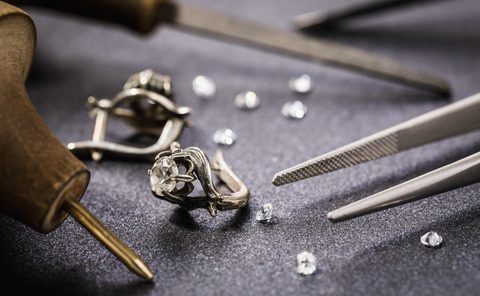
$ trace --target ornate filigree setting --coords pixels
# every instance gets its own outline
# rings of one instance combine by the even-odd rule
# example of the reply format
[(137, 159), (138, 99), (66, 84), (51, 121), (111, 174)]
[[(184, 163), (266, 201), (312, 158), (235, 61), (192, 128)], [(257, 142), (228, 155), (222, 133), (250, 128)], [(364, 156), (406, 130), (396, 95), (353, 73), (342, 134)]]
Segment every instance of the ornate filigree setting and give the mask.
[[(153, 167), (149, 171), (152, 192), (154, 196), (178, 205), (187, 210), (191, 210), (199, 208), (206, 208), (212, 216), (216, 216), (218, 210), (229, 210), (243, 207), (247, 204), (249, 197), (249, 193), (247, 188), (230, 169), (224, 161), (221, 153), (218, 151), (214, 160), (210, 165), (209, 159), (202, 150), (196, 147), (180, 148), (179, 144), (175, 142), (171, 146), (170, 151), (166, 151), (159, 153), (155, 159)], [(214, 184), (212, 173), (215, 172), (219, 179), (225, 183), (228, 188), (236, 192), (228, 193), (223, 193), (218, 190)], [(194, 181), (198, 180), (203, 189), (205, 196), (188, 196), (194, 189)]]

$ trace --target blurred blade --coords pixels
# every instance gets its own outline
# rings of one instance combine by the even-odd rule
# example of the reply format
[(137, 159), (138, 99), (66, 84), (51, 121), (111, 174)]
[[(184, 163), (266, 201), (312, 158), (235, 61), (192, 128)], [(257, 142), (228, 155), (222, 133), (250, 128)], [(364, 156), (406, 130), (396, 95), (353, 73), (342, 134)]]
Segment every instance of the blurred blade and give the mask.
[(159, 20), (193, 31), (210, 34), (218, 37), (237, 41), (261, 48), (310, 60), (327, 63), (357, 71), (365, 74), (442, 94), (449, 94), (449, 86), (443, 79), (429, 75), (402, 65), (391, 60), (379, 57), (352, 47), (318, 39), (290, 33), (266, 27), (261, 25), (230, 17), (217, 13), (184, 5), (167, 2), (159, 11)]
[(364, 16), (378, 12), (385, 11), (403, 6), (425, 2), (429, 2), (434, 0), (370, 0), (351, 3), (344, 7), (340, 7), (332, 10), (318, 10), (309, 12), (295, 17), (294, 20), (294, 27), (300, 30), (303, 30), (334, 25), (344, 20), (360, 16)]
[(470, 131), (480, 128), (480, 93), (427, 113), (405, 122), (382, 131), (295, 166), (277, 173), (272, 181), (274, 185), (278, 186), (359, 164), (397, 153), (401, 151), (438, 140)]

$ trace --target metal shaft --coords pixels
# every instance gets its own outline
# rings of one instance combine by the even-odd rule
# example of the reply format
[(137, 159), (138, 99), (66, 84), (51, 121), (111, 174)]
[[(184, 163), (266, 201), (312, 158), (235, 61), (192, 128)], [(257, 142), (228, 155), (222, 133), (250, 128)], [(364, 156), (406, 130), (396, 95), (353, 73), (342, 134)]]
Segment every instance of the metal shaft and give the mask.
[[(100, 142), (105, 140), (106, 129), (108, 117), (108, 113), (105, 109), (97, 108), (96, 113), (96, 118), (92, 140), (94, 142)], [(103, 152), (97, 149), (92, 149), (91, 152), (92, 159), (96, 162), (99, 162), (103, 157)]]
[(448, 83), (442, 79), (405, 66), (395, 61), (379, 57), (371, 53), (348, 46), (316, 38), (312, 38), (267, 27), (263, 25), (250, 22), (203, 9), (163, 0), (94, 0), (72, 1), (48, 0), (41, 1), (29, 0), (7, 0), (18, 4), (21, 3), (38, 5), (80, 15), (118, 23), (145, 32), (152, 30), (156, 24), (163, 22), (169, 23), (176, 27), (222, 39), (231, 40), (282, 54), (286, 54), (296, 57), (323, 63), (328, 63), (379, 78), (426, 90), (443, 95), (449, 95), (450, 91)]
[(322, 26), (329, 26), (337, 24), (342, 21), (348, 19), (361, 16), (366, 16), (377, 12), (384, 11), (416, 3), (434, 1), (432, 0), (370, 0), (366, 1), (362, 1), (357, 3), (350, 3), (345, 7), (341, 7), (330, 11), (318, 10), (306, 13), (298, 16), (294, 18), (294, 24), (297, 29), (306, 30), (306, 29), (315, 28)]
[(425, 174), (413, 179), (360, 200), (328, 213), (327, 217), (333, 221), (338, 221), (352, 218), (384, 209), (393, 207), (444, 192), (472, 184), (480, 181), (480, 152)]
[(112, 253), (124, 264), (132, 271), (138, 275), (148, 280), (152, 281), (154, 275), (147, 265), (127, 246), (122, 242), (98, 220), (82, 205), (78, 202), (66, 199), (64, 203), (63, 208), (73, 217), (108, 249)]
[(290, 33), (234, 18), (199, 8), (167, 2), (159, 9), (159, 16), (160, 20), (188, 30), (209, 34), (221, 38), (232, 40), (276, 52), (319, 62), (328, 63), (360, 72), (372, 76), (401, 83), (445, 95), (449, 93), (449, 86), (444, 80), (404, 66), (394, 61), (377, 56), (355, 48), (323, 40)]

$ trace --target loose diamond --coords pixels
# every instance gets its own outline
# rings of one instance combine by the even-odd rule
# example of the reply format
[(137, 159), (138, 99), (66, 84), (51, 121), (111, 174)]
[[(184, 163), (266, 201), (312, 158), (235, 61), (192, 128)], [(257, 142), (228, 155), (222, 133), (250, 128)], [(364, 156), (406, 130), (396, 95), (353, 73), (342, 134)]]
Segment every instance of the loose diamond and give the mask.
[(308, 110), (306, 106), (300, 101), (292, 101), (284, 104), (281, 111), (284, 116), (288, 118), (299, 119), (303, 119), (306, 114)]
[(194, 92), (197, 97), (204, 99), (209, 99), (214, 97), (216, 92), (216, 86), (214, 82), (210, 78), (200, 75), (195, 78), (192, 82), (192, 87)]
[(225, 128), (221, 128), (214, 133), (213, 137), (213, 141), (218, 144), (223, 145), (229, 146), (233, 144), (236, 140), (236, 135), (231, 129)]
[(261, 209), (256, 213), (256, 220), (262, 223), (267, 223), (271, 222), (272, 216), (272, 205), (271, 203), (267, 203), (263, 205), (262, 205)]
[(163, 191), (170, 192), (176, 187), (176, 181), (171, 179), (171, 177), (179, 174), (179, 170), (174, 160), (169, 156), (165, 156), (158, 159), (154, 164), (151, 170), (149, 170), (151, 189), (154, 192), (161, 196)]
[(258, 107), (260, 103), (260, 99), (255, 92), (250, 91), (246, 91), (239, 94), (235, 97), (235, 103), (238, 108), (248, 110), (254, 109)]
[(304, 251), (304, 252), (298, 254), (297, 257), (297, 266), (296, 270), (298, 274), (305, 275), (309, 275), (313, 274), (316, 270), (316, 258), (312, 253)]
[(292, 91), (297, 93), (304, 94), (310, 92), (312, 87), (312, 81), (310, 76), (305, 74), (295, 78), (290, 79), (289, 83), (289, 87)]
[(437, 233), (433, 231), (429, 231), (431, 232), (428, 232), (421, 237), (421, 243), (426, 246), (429, 247), (438, 247), (442, 244), (443, 240), (442, 236), (441, 236)]

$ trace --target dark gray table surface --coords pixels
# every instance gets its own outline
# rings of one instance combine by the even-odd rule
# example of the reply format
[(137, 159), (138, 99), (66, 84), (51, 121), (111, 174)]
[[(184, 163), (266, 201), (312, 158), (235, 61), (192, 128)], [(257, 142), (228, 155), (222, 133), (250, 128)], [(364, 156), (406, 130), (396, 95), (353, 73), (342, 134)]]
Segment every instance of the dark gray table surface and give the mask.
[[(199, 146), (211, 156), (218, 147), (210, 138), (216, 129), (230, 126), (239, 136), (234, 146), (223, 149), (226, 160), (251, 189), (251, 201), (247, 209), (221, 213), (213, 220), (204, 209), (186, 213), (151, 195), (146, 171), (151, 163), (108, 160), (98, 164), (85, 160), (92, 172), (92, 181), (82, 201), (92, 212), (148, 262), (156, 274), (155, 284), (147, 284), (131, 273), (71, 218), (49, 235), (39, 234), (8, 217), (0, 216), (0, 261), (2, 272), (0, 291), (9, 288), (84, 295), (272, 295), (360, 294), (365, 295), (472, 295), (480, 292), (480, 183), (399, 207), (348, 221), (334, 224), (325, 219), (328, 211), (475, 152), (480, 149), (480, 133), (476, 132), (431, 144), (370, 163), (278, 188), (270, 183), (276, 171), (451, 102), (423, 92), (368, 78), (349, 72), (263, 52), (163, 27), (149, 36), (141, 37), (121, 28), (29, 8), (38, 29), (37, 53), (27, 88), (36, 107), (53, 131), (64, 143), (90, 138), (93, 125), (85, 105), (86, 96), (110, 97), (118, 92), (129, 75), (147, 67), (172, 76), (178, 103), (194, 108), (193, 127), (186, 130), (181, 139), (182, 146)], [(480, 6), (477, 0), (458, 0), (407, 8), (360, 21), (340, 31), (322, 33), (321, 37), (353, 45), (445, 77), (453, 87), (452, 101), (478, 92), (480, 83)], [(310, 10), (335, 7), (350, 1), (210, 1), (194, 1), (216, 10), (289, 30), (291, 17)], [(291, 121), (281, 116), (280, 109), (287, 100), (297, 99), (286, 86), (289, 78), (305, 73), (312, 75), (315, 90), (303, 99), (310, 109), (304, 121)], [(192, 92), (191, 81), (198, 74), (208, 75), (217, 83), (217, 98), (207, 102), (199, 100)], [(234, 106), (233, 97), (243, 90), (255, 90), (262, 99), (262, 107), (252, 112), (242, 112)], [(295, 274), (296, 254), (305, 250), (317, 255), (317, 273), (307, 278)], [(255, 212), (265, 202), (273, 203), (276, 224), (265, 225), (255, 222)], [(427, 249), (419, 243), (420, 236), (431, 229), (445, 237), (441, 249)], [(111, 122), (109, 138), (124, 138), (122, 123)]]

